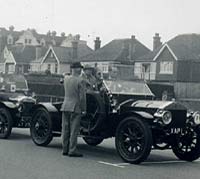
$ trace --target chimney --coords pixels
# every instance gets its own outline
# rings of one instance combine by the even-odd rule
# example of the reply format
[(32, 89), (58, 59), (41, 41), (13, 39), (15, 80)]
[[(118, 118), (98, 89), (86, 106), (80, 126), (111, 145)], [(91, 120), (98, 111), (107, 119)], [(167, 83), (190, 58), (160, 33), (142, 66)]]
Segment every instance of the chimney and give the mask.
[(94, 49), (95, 51), (99, 49), (100, 49), (101, 45), (101, 41), (99, 37), (95, 37), (97, 38), (94, 40), (95, 45), (94, 43)]
[(153, 51), (162, 45), (162, 42), (160, 41), (161, 37), (160, 38), (159, 33), (155, 33), (155, 36), (153, 38)]
[(42, 48), (40, 46), (36, 46), (36, 60), (40, 58), (42, 55)]
[(127, 60), (129, 55), (129, 51), (130, 45), (128, 40), (124, 40), (123, 48), (123, 52), (122, 57), (125, 59), (123, 60)]
[(133, 60), (133, 55), (135, 51), (135, 44), (134, 43), (135, 39), (135, 35), (132, 35), (131, 38), (130, 42), (129, 55), (130, 60)]
[(71, 42), (72, 44), (72, 59), (77, 59), (78, 57), (78, 41), (75, 40)]

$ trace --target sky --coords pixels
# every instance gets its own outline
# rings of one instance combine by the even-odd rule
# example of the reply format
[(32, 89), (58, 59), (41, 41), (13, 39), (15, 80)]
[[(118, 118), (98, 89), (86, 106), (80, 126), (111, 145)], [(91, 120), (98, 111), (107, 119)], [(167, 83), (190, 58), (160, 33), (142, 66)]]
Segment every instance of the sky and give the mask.
[(155, 33), (159, 33), (161, 37), (161, 41), (165, 42), (179, 34), (192, 33), (200, 33), (200, 0), (0, 0), (0, 5), (1, 9), (0, 14), (0, 27), (4, 27), (8, 29), (9, 26), (13, 25), (17, 31), (24, 30), (28, 28), (32, 28), (36, 29), (38, 33), (47, 33), (47, 31), (56, 31), (58, 36), (64, 31), (66, 35), (70, 34), (80, 34), (82, 39), (88, 41), (89, 46), (93, 47), (93, 42), (96, 36), (100, 37), (103, 45), (104, 45), (114, 39), (124, 38), (128, 38), (134, 35), (141, 42), (149, 48), (152, 49), (153, 37)]

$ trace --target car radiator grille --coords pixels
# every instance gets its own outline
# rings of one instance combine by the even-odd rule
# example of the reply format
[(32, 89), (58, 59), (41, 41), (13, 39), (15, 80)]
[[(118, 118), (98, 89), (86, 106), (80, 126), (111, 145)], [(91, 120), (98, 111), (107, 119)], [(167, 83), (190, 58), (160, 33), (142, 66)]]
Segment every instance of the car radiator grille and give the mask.
[(169, 110), (172, 114), (172, 121), (169, 125), (168, 127), (175, 128), (180, 128), (185, 126), (186, 122), (187, 115), (187, 111), (183, 110)]

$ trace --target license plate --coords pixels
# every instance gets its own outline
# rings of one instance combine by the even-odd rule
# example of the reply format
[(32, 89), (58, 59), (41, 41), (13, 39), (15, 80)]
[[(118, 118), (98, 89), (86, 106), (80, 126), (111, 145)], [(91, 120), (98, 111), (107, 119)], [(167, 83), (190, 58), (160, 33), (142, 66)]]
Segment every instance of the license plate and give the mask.
[(182, 129), (180, 128), (171, 128), (171, 133), (176, 134), (183, 132), (182, 131)]

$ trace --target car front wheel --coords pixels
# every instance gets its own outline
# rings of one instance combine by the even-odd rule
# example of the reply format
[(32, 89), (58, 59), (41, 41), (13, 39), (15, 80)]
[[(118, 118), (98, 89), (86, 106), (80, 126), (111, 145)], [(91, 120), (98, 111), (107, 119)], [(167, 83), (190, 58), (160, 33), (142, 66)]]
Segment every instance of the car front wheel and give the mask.
[(142, 119), (133, 116), (125, 119), (120, 122), (117, 128), (116, 133), (115, 142), (117, 151), (123, 160), (130, 163), (137, 164), (138, 164), (144, 161), (149, 155), (151, 150), (152, 144), (152, 133), (147, 123)]
[(174, 153), (179, 159), (187, 161), (193, 161), (199, 158), (200, 156), (200, 128), (198, 127), (194, 128), (187, 128), (178, 134), (175, 141), (176, 141), (175, 144), (172, 145), (172, 149)]
[(52, 121), (50, 115), (46, 109), (42, 108), (38, 108), (34, 113), (32, 118), (30, 130), (31, 136), (34, 143), (39, 146), (46, 146), (51, 142), (53, 137), (52, 130)]
[(11, 115), (9, 111), (5, 108), (4, 107), (0, 107), (0, 139), (4, 139), (8, 138), (11, 134), (13, 124), (13, 120)]

